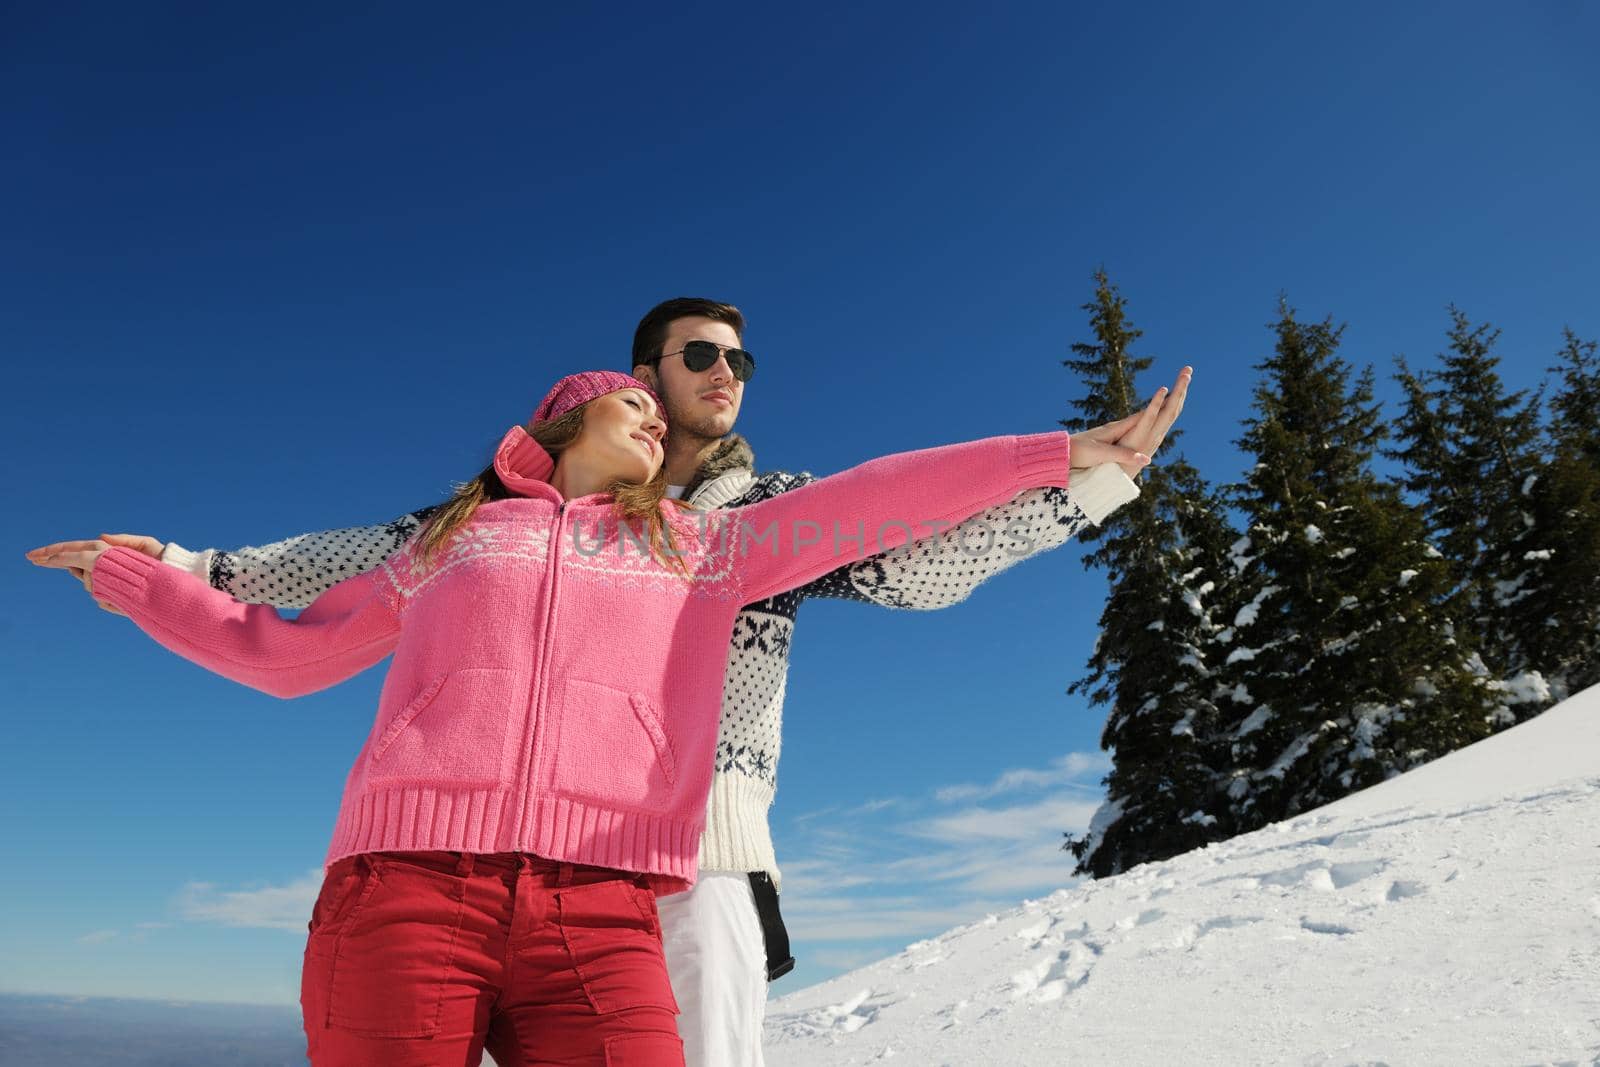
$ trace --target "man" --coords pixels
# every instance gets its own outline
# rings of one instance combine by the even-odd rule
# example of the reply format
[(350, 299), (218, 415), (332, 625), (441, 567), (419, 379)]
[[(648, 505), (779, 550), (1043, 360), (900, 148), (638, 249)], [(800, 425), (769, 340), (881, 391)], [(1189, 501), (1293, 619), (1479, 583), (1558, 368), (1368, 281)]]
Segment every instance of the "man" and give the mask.
[[(745, 1067), (761, 1063), (761, 1026), (767, 983), (793, 966), (776, 904), (780, 877), (767, 817), (775, 792), (788, 659), (797, 610), (805, 598), (816, 595), (925, 611), (958, 603), (983, 581), (1028, 556), (1057, 546), (1138, 494), (1133, 479), (1182, 410), (1189, 373), (1186, 368), (1170, 396), (1159, 395), (1142, 414), (1073, 437), (1073, 476), (1070, 490), (1032, 490), (933, 538), (843, 567), (800, 589), (746, 607), (737, 619), (728, 655), (715, 770), (700, 851), (700, 879), (694, 890), (659, 900), (665, 949), (688, 1063), (694, 1067)], [(757, 476), (751, 447), (733, 431), (755, 361), (742, 347), (745, 321), (731, 304), (681, 297), (654, 307), (640, 322), (634, 337), (632, 372), (660, 395), (671, 427), (664, 462), (671, 493), (702, 509), (746, 505), (807, 484), (811, 474), (773, 471)], [(339, 581), (376, 566), (401, 546), (427, 515), (428, 509), (376, 526), (307, 534), (260, 548), (196, 553), (146, 537), (110, 534), (104, 539), (148, 551), (244, 601), (300, 608)]]

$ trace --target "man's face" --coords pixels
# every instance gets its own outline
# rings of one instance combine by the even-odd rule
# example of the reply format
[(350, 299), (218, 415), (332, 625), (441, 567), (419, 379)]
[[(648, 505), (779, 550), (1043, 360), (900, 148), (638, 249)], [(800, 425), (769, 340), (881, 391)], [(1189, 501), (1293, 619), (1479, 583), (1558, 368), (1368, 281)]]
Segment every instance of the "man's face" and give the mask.
[[(670, 354), (653, 364), (636, 368), (636, 374), (655, 387), (662, 400), (674, 435), (686, 434), (703, 439), (721, 438), (733, 429), (742, 403), (744, 384), (736, 379), (725, 357), (721, 357), (705, 371), (688, 371), (681, 354)], [(709, 341), (727, 348), (740, 347), (740, 340), (732, 325), (698, 316), (676, 319), (668, 327), (663, 353), (680, 353), (686, 342), (697, 340)]]

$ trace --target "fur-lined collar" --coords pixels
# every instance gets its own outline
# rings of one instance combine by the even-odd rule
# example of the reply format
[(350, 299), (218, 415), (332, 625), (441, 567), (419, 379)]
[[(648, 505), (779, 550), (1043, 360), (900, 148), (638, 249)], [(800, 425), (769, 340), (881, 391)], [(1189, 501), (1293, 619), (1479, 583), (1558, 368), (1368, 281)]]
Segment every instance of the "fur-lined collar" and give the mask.
[(701, 464), (694, 479), (684, 492), (684, 499), (697, 507), (708, 508), (720, 507), (744, 492), (754, 477), (754, 461), (753, 450), (741, 435), (729, 433)]

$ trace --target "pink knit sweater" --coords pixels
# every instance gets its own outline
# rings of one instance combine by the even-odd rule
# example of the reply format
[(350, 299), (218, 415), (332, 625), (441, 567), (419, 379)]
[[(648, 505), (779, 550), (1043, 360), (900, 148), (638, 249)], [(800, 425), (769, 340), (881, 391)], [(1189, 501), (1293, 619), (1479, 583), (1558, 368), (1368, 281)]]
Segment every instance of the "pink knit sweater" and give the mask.
[(745, 508), (697, 513), (662, 503), (689, 576), (653, 558), (612, 516), (612, 499), (603, 493), (564, 501), (548, 481), (551, 458), (521, 430), (513, 430), (500, 447), (495, 466), (515, 498), (486, 503), (431, 563), (423, 565), (409, 544), (375, 570), (334, 586), (291, 622), (265, 606), (239, 603), (195, 578), (130, 549), (113, 547), (98, 558), (93, 589), (166, 647), (219, 674), (282, 697), (330, 687), (394, 653), (372, 730), (349, 775), (327, 860), (379, 850), (524, 851), (555, 859), (649, 873), (663, 893), (692, 885), (712, 768), (727, 646), (740, 607), (797, 586), (881, 548), (933, 533), (1032, 487), (1067, 485), (1070, 441), (1066, 433), (1005, 437), (885, 457)]

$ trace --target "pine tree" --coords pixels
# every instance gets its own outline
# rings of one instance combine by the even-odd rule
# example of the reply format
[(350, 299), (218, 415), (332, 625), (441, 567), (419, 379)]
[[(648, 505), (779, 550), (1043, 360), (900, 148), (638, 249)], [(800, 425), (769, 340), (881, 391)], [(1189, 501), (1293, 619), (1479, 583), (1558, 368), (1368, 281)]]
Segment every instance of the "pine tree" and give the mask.
[(1493, 693), (1465, 648), (1454, 640), (1441, 606), (1449, 589), (1450, 571), (1426, 542), (1422, 516), (1370, 470), (1374, 453), (1387, 431), (1374, 401), (1371, 367), (1357, 375), (1338, 352), (1344, 328), (1331, 322), (1302, 323), (1281, 299), (1274, 354), (1256, 366), (1263, 375), (1239, 446), (1257, 460), (1244, 483), (1233, 488), (1233, 499), (1248, 521), (1246, 537), (1235, 547), (1234, 615), (1217, 642), (1228, 650), (1219, 667), (1220, 709), (1232, 759), (1230, 822), (1239, 833), (1301, 812), (1388, 778), (1486, 735), (1498, 710)]
[(1526, 718), (1548, 704), (1549, 692), (1537, 668), (1538, 650), (1521, 644), (1528, 631), (1505, 623), (1508, 608), (1544, 580), (1539, 573), (1543, 559), (1530, 544), (1529, 490), (1540, 476), (1539, 397), (1506, 390), (1498, 372), (1499, 357), (1492, 353), (1500, 333), (1487, 323), (1474, 326), (1461, 310), (1451, 305), (1448, 351), (1439, 357), (1439, 369), (1418, 376), (1401, 362), (1398, 378), (1408, 398), (1398, 431), (1403, 447), (1391, 453), (1407, 466), (1406, 488), (1422, 508), (1429, 535), (1449, 562), (1452, 586), (1447, 609), (1456, 632), (1479, 650), (1489, 675), (1503, 683), (1519, 717)]
[[(1076, 356), (1061, 362), (1085, 384), (1085, 396), (1071, 402), (1079, 417), (1060, 420), (1060, 425), (1075, 433), (1124, 418), (1139, 407), (1136, 377), (1152, 365), (1153, 357), (1134, 357), (1129, 350), (1143, 334), (1126, 317), (1126, 302), (1102, 266), (1092, 276), (1095, 286), (1094, 299), (1080, 307), (1087, 312), (1095, 342), (1075, 342), (1069, 347)], [(1079, 544), (1091, 545), (1121, 528), (1113, 521), (1100, 528), (1087, 528), (1078, 535)], [(1084, 556), (1085, 566), (1107, 567), (1113, 556), (1109, 547), (1104, 545)], [(1129, 507), (1136, 509), (1146, 500), (1143, 495)], [(1167, 440), (1174, 441), (1181, 433), (1174, 431)], [(1130, 513), (1125, 507), (1117, 515)]]
[(1511, 556), (1523, 565), (1514, 585), (1498, 591), (1495, 624), (1506, 633), (1506, 645), (1517, 652), (1512, 667), (1525, 666), (1548, 682), (1550, 697), (1556, 701), (1600, 681), (1600, 367), (1595, 342), (1581, 342), (1569, 329), (1554, 372), (1560, 375), (1560, 385), (1551, 403), (1549, 458), (1521, 487), (1523, 512), (1527, 517), (1511, 546)]
[[(1220, 504), (1193, 466), (1169, 453), (1174, 432), (1158, 463), (1145, 471), (1141, 495), (1085, 540), (1099, 541), (1084, 563), (1107, 571), (1112, 588), (1100, 620), (1101, 634), (1085, 675), (1068, 692), (1087, 693), (1092, 704), (1110, 707), (1101, 745), (1114, 752), (1113, 768), (1106, 780), (1108, 796), (1083, 838), (1066, 835), (1080, 874), (1107, 876), (1142, 862), (1165, 858), (1227, 835), (1216, 813), (1220, 796), (1208, 746), (1214, 730), (1213, 685), (1203, 651), (1213, 627), (1206, 604), (1220, 577), (1225, 548), (1232, 539)], [(1126, 416), (1138, 407), (1136, 378), (1153, 360), (1129, 353), (1140, 333), (1126, 317), (1126, 303), (1102, 269), (1095, 274), (1095, 300), (1085, 305), (1096, 342), (1071, 345), (1076, 358), (1063, 361), (1084, 381), (1087, 393), (1073, 404), (1080, 417), (1062, 421), (1073, 432)]]
[(1600, 470), (1600, 354), (1600, 344), (1594, 341), (1582, 341), (1568, 327), (1564, 332), (1564, 344), (1558, 355), (1559, 364), (1550, 371), (1560, 376), (1561, 384), (1550, 405), (1553, 412), (1551, 434), (1555, 447), (1563, 453), (1570, 453)]

